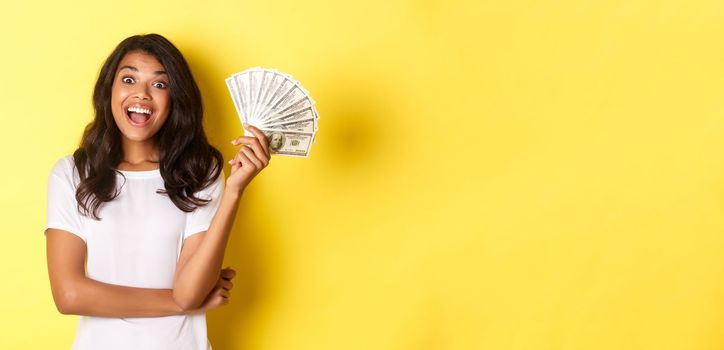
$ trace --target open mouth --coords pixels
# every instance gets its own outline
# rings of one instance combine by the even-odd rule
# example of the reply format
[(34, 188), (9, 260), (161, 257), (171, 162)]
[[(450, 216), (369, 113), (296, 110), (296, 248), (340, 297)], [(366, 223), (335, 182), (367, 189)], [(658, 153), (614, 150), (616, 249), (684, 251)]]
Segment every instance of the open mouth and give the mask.
[(142, 106), (131, 106), (126, 109), (126, 113), (131, 125), (139, 127), (145, 126), (150, 120), (153, 111), (150, 107)]

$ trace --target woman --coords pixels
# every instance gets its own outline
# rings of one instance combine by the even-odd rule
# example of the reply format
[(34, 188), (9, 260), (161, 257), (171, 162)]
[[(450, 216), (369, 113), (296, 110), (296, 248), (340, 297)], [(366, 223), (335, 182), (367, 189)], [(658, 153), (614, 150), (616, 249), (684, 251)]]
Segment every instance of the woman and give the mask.
[(266, 136), (253, 126), (245, 125), (256, 137), (238, 137), (231, 143), (241, 147), (230, 163), (229, 175), (225, 182), (222, 175), (222, 156), (207, 140), (202, 125), (203, 110), (200, 93), (186, 62), (175, 46), (162, 36), (151, 34), (129, 37), (120, 43), (102, 66), (93, 94), (95, 118), (85, 129), (80, 146), (73, 155), (58, 160), (49, 177), (47, 223), (46, 229), (48, 269), (54, 301), (60, 313), (81, 315), (72, 349), (211, 349), (206, 332), (205, 312), (227, 303), (235, 271), (221, 268), (225, 249), (238, 205), (246, 186), (269, 163), (270, 155)]

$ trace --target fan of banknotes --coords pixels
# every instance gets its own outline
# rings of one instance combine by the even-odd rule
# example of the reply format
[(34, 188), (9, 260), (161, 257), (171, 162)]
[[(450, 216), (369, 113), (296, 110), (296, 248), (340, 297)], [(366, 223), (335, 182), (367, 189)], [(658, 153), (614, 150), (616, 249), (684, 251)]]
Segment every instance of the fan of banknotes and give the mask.
[[(315, 103), (300, 83), (289, 75), (273, 69), (267, 69), (259, 67), (253, 67), (242, 72), (236, 73), (225, 80), (237, 112), (242, 123), (247, 123), (260, 129), (268, 137), (270, 153), (275, 154), (302, 157), (308, 157), (318, 127), (316, 122), (319, 118), (315, 107)], [(249, 131), (245, 130), (245, 136), (254, 136)]]

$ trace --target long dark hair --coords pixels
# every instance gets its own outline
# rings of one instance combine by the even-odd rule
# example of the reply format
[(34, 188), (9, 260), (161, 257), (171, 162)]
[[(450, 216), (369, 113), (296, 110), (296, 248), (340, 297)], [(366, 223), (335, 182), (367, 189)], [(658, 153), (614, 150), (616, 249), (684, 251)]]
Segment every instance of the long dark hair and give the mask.
[(95, 118), (85, 129), (79, 148), (73, 154), (75, 165), (78, 170), (80, 181), (76, 194), (79, 211), (84, 215), (99, 220), (98, 211), (102, 203), (111, 201), (119, 195), (116, 183), (117, 167), (123, 158), (121, 134), (112, 114), (111, 103), (112, 86), (119, 63), (127, 53), (139, 51), (155, 56), (167, 72), (171, 99), (169, 117), (154, 137), (159, 151), (160, 173), (164, 181), (164, 189), (159, 189), (158, 193), (167, 194), (176, 207), (185, 212), (193, 211), (196, 207), (204, 205), (210, 200), (197, 197), (196, 192), (205, 188), (220, 176), (223, 159), (220, 152), (208, 143), (202, 124), (203, 109), (200, 91), (182, 54), (170, 41), (158, 34), (134, 35), (123, 40), (107, 58), (100, 71), (93, 95)]

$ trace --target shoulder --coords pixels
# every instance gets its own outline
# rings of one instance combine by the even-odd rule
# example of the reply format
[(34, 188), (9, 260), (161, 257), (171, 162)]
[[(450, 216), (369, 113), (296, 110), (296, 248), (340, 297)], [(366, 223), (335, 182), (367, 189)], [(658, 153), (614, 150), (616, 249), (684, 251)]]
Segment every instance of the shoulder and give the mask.
[(51, 178), (55, 177), (59, 180), (72, 184), (76, 184), (79, 179), (78, 173), (72, 155), (68, 155), (63, 157), (56, 161), (54, 165), (51, 170), (50, 175)]

